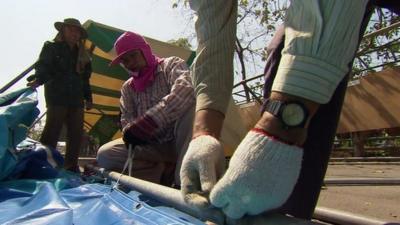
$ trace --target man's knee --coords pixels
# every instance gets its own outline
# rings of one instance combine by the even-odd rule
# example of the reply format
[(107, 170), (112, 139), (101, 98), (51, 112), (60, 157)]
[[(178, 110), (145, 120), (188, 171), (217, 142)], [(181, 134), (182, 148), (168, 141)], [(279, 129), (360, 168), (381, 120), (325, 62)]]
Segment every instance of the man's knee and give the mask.
[(96, 157), (96, 159), (98, 163), (101, 167), (107, 168), (109, 166), (107, 166), (112, 159), (111, 160), (110, 153), (109, 155), (110, 149), (106, 147), (108, 146), (102, 145), (98, 150)]
[(99, 165), (104, 168), (109, 169), (122, 168), (126, 159), (127, 155), (126, 149), (124, 149), (124, 145), (122, 143), (122, 145), (117, 141), (112, 141), (110, 142), (105, 144), (101, 146), (98, 150), (97, 154), (96, 159)]

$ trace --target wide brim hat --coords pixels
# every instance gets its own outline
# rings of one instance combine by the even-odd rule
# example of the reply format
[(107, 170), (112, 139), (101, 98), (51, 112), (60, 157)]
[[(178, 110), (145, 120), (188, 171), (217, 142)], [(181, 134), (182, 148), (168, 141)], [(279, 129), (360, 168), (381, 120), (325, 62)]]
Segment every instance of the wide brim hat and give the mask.
[(54, 24), (54, 28), (55, 26), (56, 30), (61, 31), (63, 26), (67, 25), (72, 26), (78, 27), (80, 30), (82, 35), (82, 39), (86, 39), (88, 36), (87, 32), (81, 24), (80, 21), (74, 18), (67, 18), (62, 22), (55, 22)]

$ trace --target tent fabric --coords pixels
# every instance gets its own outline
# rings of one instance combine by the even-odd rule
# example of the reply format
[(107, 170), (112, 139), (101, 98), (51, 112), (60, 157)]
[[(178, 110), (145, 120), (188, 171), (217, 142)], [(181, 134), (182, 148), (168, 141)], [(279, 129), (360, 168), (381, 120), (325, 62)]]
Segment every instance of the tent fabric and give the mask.
[(16, 152), (16, 146), (25, 138), (29, 127), (39, 114), (39, 111), (37, 107), (38, 100), (37, 99), (37, 92), (30, 88), (24, 88), (5, 94), (0, 94), (0, 131), (1, 129), (0, 138), (0, 181), (11, 174), (14, 169), (18, 161), (18, 156)]
[[(144, 225), (158, 224), (191, 225), (189, 224), (199, 225), (204, 223), (193, 217), (168, 207), (162, 205), (153, 200), (143, 197), (139, 192), (134, 192), (127, 194), (117, 189), (111, 189), (111, 186), (99, 184), (87, 184), (58, 191), (50, 182), (37, 182), (35, 186), (29, 190), (18, 189), (14, 187), (10, 188), (0, 183), (0, 224), (21, 224), (40, 225), (45, 224), (68, 225), (72, 224), (79, 225), (95, 225), (99, 224), (106, 225), (129, 225), (133, 224)], [(19, 187), (24, 187), (24, 181), (20, 181)]]
[[(92, 53), (92, 67), (93, 71), (91, 77), (90, 82), (93, 94), (94, 109), (85, 113), (85, 127), (89, 134), (99, 139), (100, 145), (121, 136), (118, 125), (119, 119), (119, 105), (120, 89), (122, 85), (128, 78), (127, 72), (119, 65), (110, 67), (109, 64), (116, 55), (113, 45), (115, 41), (124, 31), (120, 29), (109, 26), (89, 20), (83, 24), (88, 34), (88, 38), (85, 44), (88, 51)], [(146, 40), (150, 45), (157, 56), (162, 57), (177, 56), (183, 59), (190, 65), (195, 57), (195, 52), (167, 43), (156, 40), (151, 38), (145, 37)]]

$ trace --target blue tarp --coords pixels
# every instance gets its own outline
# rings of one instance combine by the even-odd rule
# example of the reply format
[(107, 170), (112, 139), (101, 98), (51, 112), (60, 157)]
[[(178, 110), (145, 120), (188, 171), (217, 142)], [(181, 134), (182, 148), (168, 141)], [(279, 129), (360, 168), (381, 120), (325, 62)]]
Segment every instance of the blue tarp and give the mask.
[(50, 149), (33, 140), (26, 138), (27, 129), (38, 115), (37, 102), (37, 93), (28, 87), (14, 92), (0, 95), (0, 207), (0, 224), (59, 225), (129, 225), (133, 224), (144, 225), (158, 224), (163, 225), (167, 224), (174, 225), (205, 224), (197, 219), (160, 203), (132, 190), (128, 193), (123, 192), (109, 185), (101, 184), (87, 183), (80, 176), (61, 169), (64, 160), (56, 149)]
[(36, 106), (38, 102), (36, 91), (30, 88), (25, 88), (6, 94), (0, 94), (0, 180), (2, 180), (9, 175), (13, 171), (18, 160), (18, 156), (15, 155), (16, 146), (25, 139), (29, 127), (37, 116), (39, 115), (39, 111)]
[(11, 182), (6, 182), (0, 183), (0, 224), (20, 224), (41, 225), (45, 224), (66, 225), (129, 225), (135, 224), (146, 225), (157, 224), (161, 225), (170, 224), (177, 225), (204, 224), (204, 223), (188, 215), (158, 203), (154, 200), (149, 199), (137, 192), (133, 191), (127, 194), (117, 189), (111, 189), (111, 186), (99, 184), (88, 184), (80, 185), (74, 188), (59, 190), (50, 182), (35, 182), (27, 180), (19, 180), (9, 187)]
[(51, 149), (34, 140), (27, 138), (18, 145), (14, 151), (17, 161), (13, 169), (5, 179), (5, 180), (20, 179), (26, 178), (31, 179), (47, 179), (54, 178), (58, 177), (59, 173), (59, 169), (57, 168), (62, 168), (64, 160), (61, 154), (55, 149)]

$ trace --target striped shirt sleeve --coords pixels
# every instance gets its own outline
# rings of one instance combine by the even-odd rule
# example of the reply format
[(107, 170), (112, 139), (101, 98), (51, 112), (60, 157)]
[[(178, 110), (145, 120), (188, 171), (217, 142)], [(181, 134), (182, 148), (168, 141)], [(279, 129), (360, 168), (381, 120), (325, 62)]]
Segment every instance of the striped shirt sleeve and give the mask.
[(194, 105), (195, 101), (194, 89), (192, 85), (190, 73), (185, 61), (177, 57), (166, 58), (163, 65), (163, 69), (167, 75), (169, 84), (171, 88), (171, 92), (161, 99), (160, 102), (149, 109), (145, 114), (155, 121), (159, 128), (162, 128), (175, 121), (185, 113), (188, 109)]
[(129, 85), (132, 79), (133, 78), (129, 78), (123, 85), (121, 89), (120, 106), (121, 114), (121, 118), (120, 120), (122, 128), (125, 128), (127, 124), (133, 122), (138, 115), (137, 115), (135, 99), (133, 94), (132, 93), (130, 85)]
[(282, 57), (275, 80), (271, 90), (305, 98), (318, 103), (323, 104), (327, 103), (331, 98), (337, 86), (349, 69), (349, 64), (353, 59), (358, 43), (360, 27), (366, 6), (368, 0), (297, 0), (292, 2), (287, 14), (287, 18), (285, 24), (285, 46), (282, 52)]
[(197, 98), (196, 103), (196, 111), (204, 109), (212, 109), (225, 114), (232, 94), (233, 80), (234, 71), (233, 70), (233, 59), (235, 47), (237, 12), (237, 0), (194, 0), (189, 2), (192, 9), (196, 11), (197, 16), (196, 25), (195, 24), (198, 45), (196, 58), (192, 65), (193, 71), (193, 82)]

